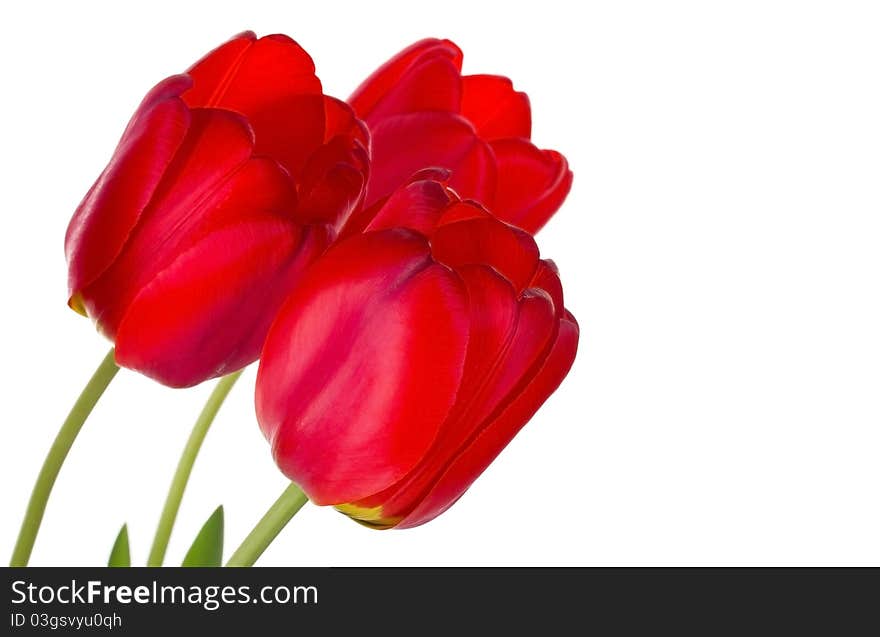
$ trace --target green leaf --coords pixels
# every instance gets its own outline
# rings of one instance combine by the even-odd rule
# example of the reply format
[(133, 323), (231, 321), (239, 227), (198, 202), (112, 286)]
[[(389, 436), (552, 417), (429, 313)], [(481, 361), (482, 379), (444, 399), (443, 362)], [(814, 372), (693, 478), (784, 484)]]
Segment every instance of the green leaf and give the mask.
[(223, 507), (219, 506), (206, 521), (193, 542), (182, 563), (182, 567), (219, 567), (222, 563), (224, 526), (224, 514)]
[(110, 554), (108, 562), (108, 567), (130, 567), (131, 565), (128, 533), (127, 528), (127, 524), (123, 524), (117, 536)]

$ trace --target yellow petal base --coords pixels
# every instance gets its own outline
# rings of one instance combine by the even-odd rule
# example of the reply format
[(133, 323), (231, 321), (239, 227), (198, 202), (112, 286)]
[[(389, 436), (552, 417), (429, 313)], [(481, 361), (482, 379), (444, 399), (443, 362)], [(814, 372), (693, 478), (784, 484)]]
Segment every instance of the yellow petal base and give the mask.
[(381, 506), (368, 508), (350, 504), (334, 505), (337, 510), (353, 519), (355, 521), (367, 527), (379, 530), (389, 529), (397, 525), (402, 518), (398, 517), (384, 517)]
[(88, 317), (87, 312), (84, 306), (83, 296), (79, 293), (76, 293), (70, 297), (68, 301), (68, 306), (76, 312), (80, 314), (85, 317)]

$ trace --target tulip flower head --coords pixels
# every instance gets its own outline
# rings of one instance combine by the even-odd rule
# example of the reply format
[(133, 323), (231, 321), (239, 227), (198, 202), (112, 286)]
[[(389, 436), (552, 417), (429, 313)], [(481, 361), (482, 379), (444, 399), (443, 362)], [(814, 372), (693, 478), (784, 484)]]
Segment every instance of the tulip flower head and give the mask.
[(257, 417), (280, 469), (318, 504), (335, 506), (358, 521), (375, 528), (412, 527), (431, 520), (453, 504), (560, 384), (574, 361), (579, 331), (574, 317), (565, 309), (559, 276), (553, 262), (541, 260), (534, 239), (527, 233), (499, 220), (478, 204), (460, 199), (442, 180), (442, 172), (422, 173), (388, 198), (361, 234), (339, 242), (310, 268), (293, 290), (270, 329), (261, 357), (256, 390)]
[(172, 386), (188, 386), (235, 371), (256, 359), (270, 322), (291, 284), (314, 258), (323, 252), (363, 198), (368, 162), (368, 132), (345, 103), (324, 95), (310, 56), (290, 38), (277, 34), (258, 39), (250, 32), (239, 35), (209, 54), (184, 73), (164, 80), (149, 92), (130, 121), (111, 160), (78, 207), (68, 227), (65, 246), (69, 267), (70, 306), (95, 320), (100, 331), (115, 341), (117, 362)]
[(426, 39), (415, 43), (394, 56), (367, 79), (348, 100), (356, 113), (369, 126), (372, 138), (372, 165), (366, 199), (368, 207), (390, 194), (419, 170), (436, 167), (451, 171), (450, 184), (463, 198), (476, 200), (491, 210), (496, 217), (534, 234), (543, 226), (562, 204), (571, 187), (572, 175), (565, 158), (556, 151), (539, 149), (531, 143), (531, 114), (529, 100), (525, 93), (515, 91), (509, 78), (491, 75), (461, 76), (463, 52), (449, 40)]

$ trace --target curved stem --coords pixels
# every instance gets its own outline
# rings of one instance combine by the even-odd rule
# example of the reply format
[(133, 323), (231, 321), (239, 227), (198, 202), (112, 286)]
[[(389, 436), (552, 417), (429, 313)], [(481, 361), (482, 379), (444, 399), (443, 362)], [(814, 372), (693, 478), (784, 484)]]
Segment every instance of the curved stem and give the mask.
[(161, 566), (163, 562), (171, 534), (192, 469), (203, 442), (221, 406), (235, 383), (242, 374), (243, 370), (227, 375), (219, 380), (196, 421), (191, 432), (175, 471), (158, 525), (146, 566)]
[(62, 465), (83, 425), (94, 407), (120, 368), (115, 363), (113, 347), (111, 348), (98, 367), (73, 406), (57, 435), (45, 459), (32, 492), (21, 527), (10, 563), (14, 567), (27, 566), (51, 492)]
[(265, 514), (227, 562), (226, 567), (248, 567), (253, 565), (280, 532), (309, 499), (295, 484), (291, 483)]

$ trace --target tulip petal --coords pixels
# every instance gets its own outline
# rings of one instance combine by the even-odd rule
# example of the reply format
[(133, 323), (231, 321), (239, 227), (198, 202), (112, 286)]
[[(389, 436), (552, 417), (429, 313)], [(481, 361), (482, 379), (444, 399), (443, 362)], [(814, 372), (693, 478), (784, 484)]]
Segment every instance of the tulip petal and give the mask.
[(465, 292), (458, 278), (443, 266), (432, 264), (424, 238), (401, 229), (356, 236), (338, 245), (313, 266), (285, 303), (265, 342), (258, 375), (256, 401), (258, 418), (280, 468), (318, 504), (337, 504), (357, 500), (388, 487), (412, 469), (430, 446), (455, 397), (462, 371), (468, 334)]
[(371, 205), (407, 182), (414, 173), (427, 168), (442, 168), (451, 171), (449, 185), (463, 198), (469, 198), (487, 202), (496, 190), (496, 173), (494, 156), (488, 144), (477, 137), (472, 126), (464, 118), (452, 113), (431, 111), (388, 117), (372, 128), (372, 167), (365, 205)]
[(496, 193), (491, 208), (498, 217), (531, 233), (535, 234), (561, 206), (571, 188), (572, 174), (564, 157), (555, 151), (539, 149), (525, 139), (505, 139), (493, 141), (491, 146), (495, 154), (498, 172)]
[(373, 126), (389, 116), (426, 111), (447, 111), (453, 113), (459, 112), (462, 96), (460, 67), (452, 60), (442, 55), (422, 58), (410, 67), (373, 107), (363, 119), (367, 124)]
[(132, 134), (137, 131), (142, 119), (151, 113), (154, 107), (169, 100), (177, 102), (183, 93), (192, 86), (192, 79), (186, 75), (175, 75), (162, 80), (149, 91), (140, 104), (124, 130), (121, 141), (125, 141)]
[(116, 335), (116, 357), (119, 364), (142, 373), (172, 387), (185, 387), (238, 370), (257, 358), (270, 323), (285, 295), (304, 269), (324, 249), (326, 240), (317, 228), (306, 229), (282, 219), (253, 213), (251, 220), (242, 220), (213, 231), (187, 250), (143, 289), (131, 303)]
[(332, 97), (324, 96), (325, 114), (325, 144), (310, 156), (298, 178), (300, 204), (295, 215), (302, 223), (328, 223), (337, 234), (363, 202), (369, 170), (369, 133), (363, 122), (356, 118), (350, 106)]
[[(513, 396), (517, 395), (524, 384), (528, 383), (548, 354), (556, 332), (554, 310), (551, 300), (546, 295), (526, 293), (514, 306), (513, 322), (493, 324), (487, 322), (488, 308), (482, 306), (479, 317), (472, 311), (471, 322), (481, 327), (483, 340), (467, 353), (474, 358), (472, 365), (473, 375), (468, 378), (469, 386), (461, 388), (454, 413), (450, 414), (450, 430), (455, 430), (456, 448), (460, 448), (460, 442), (484, 426), (487, 419)], [(475, 294), (471, 285), (468, 292)]]
[(431, 238), (432, 252), (437, 260), (454, 268), (466, 265), (489, 265), (510, 281), (518, 293), (528, 286), (534, 275), (539, 259), (538, 249), (533, 238), (525, 232), (501, 222), (473, 204), (462, 202), (448, 208)]
[[(415, 66), (424, 61), (445, 60), (456, 70), (460, 72), (463, 56), (461, 50), (450, 40), (426, 39), (415, 43), (398, 53), (367, 78), (354, 92), (348, 100), (360, 118), (366, 119), (386, 96), (397, 88), (406, 74)], [(457, 102), (452, 110), (457, 112)]]
[(531, 114), (529, 100), (526, 93), (514, 91), (511, 80), (505, 77), (489, 75), (474, 75), (462, 77), (462, 89), (461, 114), (469, 120), (483, 139), (490, 140), (513, 137), (528, 139), (531, 133)]
[[(426, 224), (425, 214), (431, 215), (430, 210), (434, 208), (432, 203), (425, 208), (419, 208), (414, 215), (415, 219), (410, 219), (406, 210), (407, 202), (405, 193), (400, 201), (401, 207), (388, 212), (388, 222), (382, 222), (383, 208), (395, 194), (420, 181), (435, 181), (440, 183), (444, 186), (448, 185), (450, 174), (448, 170), (437, 168), (428, 168), (415, 173), (406, 184), (393, 192), (388, 196), (381, 198), (369, 206), (362, 206), (348, 219), (339, 236), (340, 240), (362, 233), (369, 227), (374, 219), (379, 219), (372, 230), (387, 229), (394, 227), (407, 227), (411, 229), (420, 228)], [(455, 192), (446, 188), (450, 200), (457, 200), (459, 196)], [(418, 206), (424, 202), (415, 202), (411, 204)]]
[(470, 444), (508, 403), (519, 394), (541, 367), (547, 356), (556, 334), (556, 321), (550, 299), (543, 295), (527, 295), (518, 302), (510, 285), (486, 268), (472, 267), (460, 272), (468, 290), (471, 307), (471, 333), (463, 378), (454, 407), (431, 448), (422, 461), (406, 479), (389, 491), (382, 505), (383, 517), (403, 518), (421, 499), (459, 451)]
[(553, 301), (555, 313), (560, 318), (565, 312), (562, 286), (558, 270), (555, 264), (552, 260), (542, 260), (539, 263), (531, 282), (528, 287), (536, 291), (539, 290), (548, 295)]
[(470, 336), (463, 378), (457, 401), (459, 404), (474, 393), (473, 389), (487, 379), (501, 354), (507, 348), (516, 329), (518, 316), (517, 293), (509, 281), (489, 266), (462, 266), (458, 271), (468, 292), (470, 315)]
[[(517, 318), (517, 306), (516, 293), (508, 281), (488, 266), (466, 266), (459, 271), (468, 293), (470, 324), (468, 347), (462, 379), (455, 406), (444, 424), (444, 430), (456, 424), (453, 414), (461, 411), (460, 401), (472, 398), (481, 381), (485, 379), (508, 344), (515, 329)], [(384, 492), (375, 494), (356, 504), (361, 509), (379, 514), (379, 520), (368, 520), (374, 522), (403, 517), (411, 509), (455, 451), (455, 446), (442, 445), (439, 437), (430, 450), (415, 469), (400, 482), (393, 485)], [(447, 441), (457, 432), (441, 430), (441, 437)], [(470, 432), (461, 432), (460, 439), (466, 439)], [(355, 509), (348, 514), (358, 514)]]
[(145, 98), (130, 122), (110, 162), (78, 207), (68, 227), (65, 242), (66, 257), (69, 263), (69, 289), (71, 297), (78, 294), (104, 272), (119, 254), (181, 144), (190, 124), (190, 112), (177, 95), (191, 84), (186, 76), (174, 76), (158, 84)]
[(321, 144), (324, 138), (324, 102), (321, 85), (310, 57), (296, 42), (286, 36), (274, 35), (256, 39), (252, 33), (247, 33), (226, 43), (198, 62), (188, 71), (194, 81), (193, 88), (184, 95), (187, 104), (193, 107), (208, 107), (232, 110), (245, 116), (253, 128), (256, 138), (256, 153), (270, 156), (279, 161), (293, 175), (298, 174), (307, 159)]
[(296, 219), (303, 223), (326, 223), (337, 231), (343, 227), (352, 213), (358, 209), (363, 199), (367, 178), (368, 155), (362, 147), (352, 147), (351, 140), (338, 136), (312, 154), (301, 173), (299, 186), (300, 204), (296, 211)]
[(207, 107), (212, 105), (212, 99), (218, 89), (226, 85), (237, 70), (242, 58), (258, 39), (252, 31), (245, 31), (226, 42), (208, 53), (190, 67), (187, 73), (199, 82), (191, 89), (186, 96), (188, 104), (195, 107)]
[(314, 64), (307, 52), (288, 36), (277, 34), (257, 39), (253, 33), (246, 32), (215, 49), (193, 65), (187, 72), (193, 78), (194, 86), (185, 96), (188, 104), (193, 107), (213, 107), (249, 110), (275, 100), (282, 95), (311, 94), (321, 95), (322, 91), (321, 83), (315, 74)]
[[(192, 233), (202, 226), (212, 210), (224, 201), (241, 177), (235, 177), (251, 155), (253, 147), (253, 133), (241, 116), (229, 111), (213, 109), (191, 110), (191, 125), (174, 159), (167, 167), (149, 205), (145, 208), (138, 221), (137, 232), (102, 276), (82, 291), (84, 304), (103, 332), (112, 338), (130, 300), (162, 269), (199, 237)], [(262, 179), (257, 178), (251, 185), (259, 196), (248, 193), (247, 197), (256, 197), (255, 206), (267, 201), (277, 201), (280, 208), (293, 209), (296, 199), (288, 178), (277, 165), (263, 173), (272, 184), (264, 192)], [(230, 215), (235, 215), (235, 210), (226, 205)], [(246, 173), (244, 183), (249, 183)]]
[(395, 191), (380, 208), (367, 227), (367, 231), (373, 231), (398, 227), (408, 228), (426, 235), (430, 234), (449, 205), (454, 202), (453, 195), (443, 183), (432, 180), (416, 180)]
[(325, 124), (325, 142), (330, 141), (333, 137), (340, 135), (360, 141), (364, 147), (369, 147), (369, 130), (362, 120), (358, 119), (350, 105), (338, 99), (325, 95), (324, 100)]
[(574, 360), (577, 348), (579, 330), (573, 316), (568, 314), (561, 322), (556, 340), (547, 358), (537, 375), (473, 442), (461, 451), (415, 508), (398, 524), (396, 528), (411, 528), (428, 522), (452, 506), (484, 471), (555, 390), (566, 376)]

